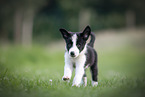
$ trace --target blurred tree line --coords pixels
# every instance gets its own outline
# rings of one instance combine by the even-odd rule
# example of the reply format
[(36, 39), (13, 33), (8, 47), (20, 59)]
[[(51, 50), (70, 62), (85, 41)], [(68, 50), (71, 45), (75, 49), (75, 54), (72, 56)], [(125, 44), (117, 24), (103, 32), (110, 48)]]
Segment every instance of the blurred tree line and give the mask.
[(66, 28), (72, 31), (76, 31), (81, 30), (87, 25), (91, 25), (92, 29), (97, 31), (98, 30), (106, 29), (129, 28), (133, 28), (137, 26), (141, 26), (145, 25), (145, 10), (144, 12), (145, 6), (145, 0), (1, 0), (0, 3), (0, 41), (3, 43), (7, 42), (26, 45), (30, 45), (32, 44), (32, 40), (39, 43), (48, 43), (48, 41), (59, 39), (61, 36), (58, 30), (60, 28)]

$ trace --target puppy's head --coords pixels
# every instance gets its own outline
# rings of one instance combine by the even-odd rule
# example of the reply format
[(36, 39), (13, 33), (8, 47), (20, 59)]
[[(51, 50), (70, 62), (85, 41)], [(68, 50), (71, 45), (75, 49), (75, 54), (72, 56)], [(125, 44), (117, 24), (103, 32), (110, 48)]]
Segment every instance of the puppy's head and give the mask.
[(66, 44), (66, 49), (70, 56), (71, 57), (75, 58), (78, 57), (81, 52), (82, 52), (86, 45), (86, 41), (87, 41), (91, 32), (91, 30), (89, 26), (88, 26), (82, 31), (84, 32), (75, 32), (77, 33), (72, 32), (68, 32), (68, 31), (64, 29), (60, 29), (60, 31), (62, 35), (65, 40)]

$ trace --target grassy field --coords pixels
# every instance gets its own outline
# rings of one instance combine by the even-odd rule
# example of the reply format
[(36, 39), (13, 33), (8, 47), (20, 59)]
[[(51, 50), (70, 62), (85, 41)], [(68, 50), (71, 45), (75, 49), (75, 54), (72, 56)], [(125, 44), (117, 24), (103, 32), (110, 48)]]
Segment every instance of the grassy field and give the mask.
[[(17, 46), (1, 46), (0, 49), (0, 97), (98, 97), (144, 97), (145, 95), (145, 51), (143, 47), (143, 49), (131, 46), (125, 46), (121, 48), (109, 50), (105, 49), (98, 49), (98, 56), (99, 63), (98, 61), (99, 73), (99, 83), (98, 87), (91, 87), (91, 79), (89, 69), (87, 70), (88, 80), (88, 86), (86, 87), (81, 86), (80, 88), (72, 87), (72, 79), (70, 83), (63, 82), (61, 79), (63, 75), (64, 59), (64, 50), (55, 51), (49, 48), (47, 49), (44, 47), (36, 46), (32, 48), (25, 48)], [(52, 85), (50, 80), (52, 79)], [(74, 72), (73, 75), (74, 77)]]
[[(124, 48), (120, 50), (112, 51), (101, 51), (101, 49), (98, 53), (99, 57), (99, 83), (98, 87), (92, 87), (91, 84), (91, 79), (89, 71), (89, 69), (87, 73), (88, 75), (88, 86), (84, 88), (84, 87), (77, 88), (75, 87), (71, 87), (72, 79), (70, 83), (66, 83), (60, 80), (62, 79), (63, 73), (64, 60), (63, 55), (63, 50), (61, 53), (60, 51), (56, 52), (49, 52), (42, 48), (35, 47), (35, 48), (30, 49), (26, 49), (19, 47), (7, 47), (5, 48), (0, 48), (0, 96), (3, 97), (51, 97), (55, 96), (60, 97), (93, 97), (97, 96), (102, 97), (110, 96), (110, 97), (114, 96), (125, 97), (123, 96), (130, 97), (142, 97), (144, 96), (145, 88), (145, 76), (144, 78), (145, 70), (145, 52), (136, 50), (137, 49), (129, 48)], [(49, 80), (52, 79), (52, 86)]]

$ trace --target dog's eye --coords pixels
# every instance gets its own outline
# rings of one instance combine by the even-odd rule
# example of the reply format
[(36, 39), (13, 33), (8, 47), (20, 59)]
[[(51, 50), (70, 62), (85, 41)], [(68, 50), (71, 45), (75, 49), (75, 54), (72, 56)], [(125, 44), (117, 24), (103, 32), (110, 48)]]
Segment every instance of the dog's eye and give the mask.
[(82, 44), (77, 44), (77, 47), (80, 47), (81, 45)]
[(70, 42), (68, 45), (67, 43), (68, 47), (72, 47), (71, 46)]

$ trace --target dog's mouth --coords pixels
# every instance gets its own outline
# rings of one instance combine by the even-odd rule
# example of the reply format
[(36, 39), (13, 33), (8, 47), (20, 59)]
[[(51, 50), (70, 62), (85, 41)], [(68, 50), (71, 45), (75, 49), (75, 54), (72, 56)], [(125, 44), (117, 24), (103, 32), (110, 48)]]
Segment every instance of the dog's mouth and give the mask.
[(73, 55), (69, 55), (74, 58), (77, 56)]

